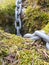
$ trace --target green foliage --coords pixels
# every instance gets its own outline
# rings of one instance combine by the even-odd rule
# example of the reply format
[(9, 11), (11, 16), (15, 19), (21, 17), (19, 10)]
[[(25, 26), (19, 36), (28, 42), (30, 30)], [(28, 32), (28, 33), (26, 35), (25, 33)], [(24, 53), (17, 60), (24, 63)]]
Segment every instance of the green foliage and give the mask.
[(49, 7), (49, 0), (38, 0), (38, 4), (44, 7)]
[(2, 62), (0, 60), (0, 65), (2, 65)]
[[(5, 0), (5, 3), (2, 3), (0, 6), (0, 16), (1, 18), (0, 19), (5, 17), (5, 23), (6, 21), (6, 17), (11, 16), (13, 16), (14, 15), (15, 5), (15, 0)], [(12, 18), (13, 17), (11, 17), (11, 18)]]
[[(3, 62), (1, 60), (2, 59), (9, 56), (9, 54), (13, 54), (16, 53), (15, 57), (17, 57), (15, 58), (19, 60), (19, 63), (16, 65), (33, 65), (31, 64), (38, 65), (36, 64), (41, 65), (49, 65), (49, 61), (48, 63), (49, 59), (49, 58), (46, 58), (43, 51), (44, 51), (49, 54), (49, 52), (43, 47), (42, 49), (42, 47), (38, 49), (36, 46), (31, 44), (32, 42), (30, 44), (29, 39), (27, 40), (23, 39), (22, 37), (16, 36), (12, 34), (12, 35), (8, 33), (3, 32), (5, 31), (0, 30), (0, 63), (2, 65)], [(8, 64), (6, 65), (11, 65), (11, 63), (7, 63), (7, 60), (3, 60)], [(40, 44), (39, 42), (38, 46)], [(28, 43), (29, 43), (29, 44), (28, 45)], [(38, 50), (40, 51), (37, 51)], [(16, 59), (16, 61), (17, 61), (17, 60)]]
[(31, 6), (29, 6), (26, 11), (26, 17), (24, 18), (24, 22), (25, 22), (23, 26), (24, 27), (26, 27), (24, 29), (26, 34), (26, 32), (31, 32), (31, 33), (38, 29), (39, 30), (41, 29), (48, 23), (49, 19), (49, 14), (43, 11), (39, 8), (35, 8), (34, 10)]
[(18, 37), (13, 34), (13, 35), (5, 33), (3, 33), (5, 32), (0, 30), (0, 56), (6, 56), (11, 53), (15, 51), (16, 49), (17, 51), (17, 45), (19, 47), (21, 43), (25, 42), (23, 41), (25, 40), (20, 37)]
[[(2, 4), (1, 2), (0, 9), (0, 28), (1, 26), (3, 30), (4, 28), (4, 30), (9, 32), (9, 30), (12, 34), (13, 33), (15, 32), (14, 28), (14, 23), (13, 25), (14, 21), (15, 8), (15, 0), (5, 0)], [(13, 31), (12, 32), (12, 30), (13, 30)]]
[[(17, 36), (16, 36), (13, 34), (5, 33), (4, 31), (0, 30), (0, 65), (2, 65), (3, 62), (2, 63), (1, 58), (3, 60), (3, 58), (4, 58), (12, 54), (16, 53), (15, 58), (16, 56), (16, 61), (19, 60), (19, 63), (16, 65), (49, 65), (49, 58), (48, 54), (49, 56), (49, 51), (45, 49), (45, 46), (41, 47), (43, 46), (39, 45), (41, 43), (41, 42), (38, 41), (38, 42), (39, 44), (37, 44), (36, 45), (37, 42), (33, 44), (33, 41), (28, 39), (27, 40), (21, 37)], [(49, 1), (47, 0), (35, 0), (36, 1), (33, 0), (29, 0), (28, 6), (25, 13), (26, 16), (23, 20), (23, 24), (24, 22), (23, 27), (23, 31), (24, 29), (23, 34), (29, 32), (31, 33), (38, 29), (38, 30), (43, 29), (48, 35), (49, 31), (49, 22), (48, 24), (49, 20), (49, 13), (44, 11), (41, 9), (39, 8), (41, 7), (33, 9), (34, 8), (30, 5), (34, 5), (34, 2), (37, 1), (38, 5), (39, 3), (40, 5), (45, 7), (45, 5), (44, 1), (46, 2), (46, 6), (49, 7)], [(15, 0), (5, 0), (5, 2), (3, 2), (0, 6), (0, 29), (4, 29), (4, 30), (9, 32), (10, 30), (10, 33), (14, 33), (15, 31), (14, 26), (13, 22), (14, 24), (14, 16), (15, 4)], [(11, 65), (11, 63), (7, 63), (7, 60), (5, 60), (4, 61), (6, 61), (7, 65)]]
[[(34, 8), (30, 5), (33, 5), (35, 1), (37, 5), (37, 2), (41, 0), (35, 0), (36, 1), (32, 0), (28, 0), (29, 2), (28, 1), (28, 6), (26, 10), (26, 14), (25, 12), (26, 17), (22, 19), (24, 20), (23, 21), (24, 25), (23, 23), (22, 28), (23, 26), (22, 31), (23, 29), (22, 33), (24, 31), (23, 35), (24, 34), (28, 32), (29, 33), (30, 32), (31, 33), (38, 29), (39, 30), (45, 26), (46, 23), (47, 25), (49, 18), (49, 14), (46, 12), (42, 11), (42, 8), (41, 10), (39, 5), (39, 8), (32, 9)], [(14, 19), (15, 15), (14, 17), (15, 13), (15, 0), (5, 0), (5, 2), (3, 2), (0, 6), (0, 29), (2, 29), (6, 31), (7, 32), (11, 33), (15, 33), (15, 29), (14, 25), (15, 17)], [(41, 1), (42, 3), (42, 0)], [(47, 1), (48, 1), (49, 0), (47, 0)], [(29, 3), (30, 3), (30, 4), (29, 5)], [(39, 27), (39, 25), (40, 25), (40, 26)]]
[(49, 34), (49, 22), (43, 29), (46, 33), (47, 34)]
[(28, 0), (28, 4), (33, 6), (36, 5), (36, 7), (39, 6), (43, 8), (45, 7), (45, 8), (49, 9), (49, 0)]

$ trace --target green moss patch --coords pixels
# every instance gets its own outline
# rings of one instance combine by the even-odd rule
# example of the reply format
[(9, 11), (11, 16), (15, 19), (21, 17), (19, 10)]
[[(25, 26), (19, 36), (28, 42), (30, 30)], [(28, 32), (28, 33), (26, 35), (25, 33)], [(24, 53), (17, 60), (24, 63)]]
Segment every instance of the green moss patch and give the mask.
[[(13, 64), (14, 63), (16, 64), (14, 65), (18, 64), (16, 65), (33, 65), (31, 64), (38, 65), (36, 64), (41, 65), (49, 65), (49, 51), (47, 50), (46, 49), (44, 44), (43, 46), (43, 42), (41, 42), (37, 41), (33, 43), (33, 41), (29, 41), (29, 39), (27, 39), (27, 40), (21, 37), (17, 36), (16, 36), (13, 34), (5, 33), (4, 31), (0, 30), (0, 64), (2, 65), (3, 61), (4, 61), (5, 64), (9, 65)], [(13, 62), (10, 61), (14, 60), (13, 61)], [(1, 62), (1, 60), (2, 60), (2, 61)], [(7, 63), (5, 63), (5, 62), (6, 62)]]
[(24, 23), (23, 27), (25, 27), (23, 29), (25, 33), (29, 32), (30, 33), (34, 32), (36, 30), (40, 30), (45, 27), (45, 26), (49, 21), (49, 14), (43, 11), (39, 8), (35, 8), (34, 10), (31, 6), (29, 6), (26, 11), (26, 17), (23, 19)]

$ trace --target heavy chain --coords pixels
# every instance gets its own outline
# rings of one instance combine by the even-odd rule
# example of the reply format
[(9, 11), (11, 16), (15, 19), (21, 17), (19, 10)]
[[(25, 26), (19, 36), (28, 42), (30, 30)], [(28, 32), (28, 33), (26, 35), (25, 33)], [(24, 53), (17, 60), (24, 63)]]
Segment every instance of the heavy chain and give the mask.
[(15, 27), (17, 31), (17, 35), (20, 36), (21, 34), (20, 35), (21, 23), (21, 19), (22, 7), (22, 0), (16, 0), (16, 4), (15, 13)]

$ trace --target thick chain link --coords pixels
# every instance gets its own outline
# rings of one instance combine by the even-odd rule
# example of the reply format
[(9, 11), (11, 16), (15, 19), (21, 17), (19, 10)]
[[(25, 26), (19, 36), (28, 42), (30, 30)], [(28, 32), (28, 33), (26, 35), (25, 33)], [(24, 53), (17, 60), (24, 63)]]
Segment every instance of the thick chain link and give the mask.
[(21, 33), (20, 35), (21, 23), (21, 19), (22, 7), (22, 0), (16, 0), (16, 4), (15, 13), (15, 27), (17, 31), (17, 35), (19, 35), (20, 37)]

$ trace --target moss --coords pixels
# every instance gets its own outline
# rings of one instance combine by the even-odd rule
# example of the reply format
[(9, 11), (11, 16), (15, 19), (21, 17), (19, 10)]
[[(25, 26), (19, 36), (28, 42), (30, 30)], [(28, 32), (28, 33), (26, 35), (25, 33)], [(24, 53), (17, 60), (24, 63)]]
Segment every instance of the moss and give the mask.
[[(0, 54), (5, 56), (11, 52), (14, 52), (15, 49), (17, 49), (17, 46), (18, 46), (25, 41), (21, 37), (18, 37), (13, 34), (12, 36), (11, 34), (4, 33), (5, 32), (0, 30), (0, 44), (2, 45), (0, 46), (1, 53)], [(9, 50), (11, 49), (12, 51)], [(11, 48), (9, 49), (9, 47)], [(17, 45), (17, 46), (14, 46)], [(1, 47), (3, 47), (1, 48)], [(12, 46), (13, 45), (13, 46)], [(5, 46), (5, 47), (4, 46)], [(10, 47), (11, 46), (11, 47)], [(16, 48), (15, 47), (16, 47)], [(5, 55), (4, 55), (5, 54)]]
[[(17, 36), (16, 36), (13, 34), (5, 33), (4, 31), (0, 30), (0, 59), (1, 59), (5, 58), (9, 56), (9, 54), (13, 54), (16, 53), (15, 57), (19, 60), (18, 64), (16, 65), (33, 65), (31, 64), (38, 65), (36, 64), (41, 65), (49, 65), (49, 64), (48, 60), (49, 62), (49, 58), (44, 55), (44, 50), (45, 52), (45, 53), (49, 54), (49, 52), (45, 49), (47, 48), (43, 48), (46, 46), (37, 48), (37, 46), (33, 44), (36, 44), (39, 46), (40, 46), (40, 43), (38, 43), (38, 45), (36, 41), (36, 43), (32, 44), (33, 42), (34, 41), (30, 41), (32, 42), (28, 41), (28, 38), (27, 40), (21, 37)], [(12, 63), (8, 63), (7, 60), (4, 59), (4, 60), (7, 64), (8, 65)], [(0, 61), (0, 63), (2, 63), (2, 61)], [(28, 45), (28, 43), (29, 43), (29, 44)], [(38, 50), (39, 50), (39, 51), (38, 52)], [(17, 61), (17, 60), (16, 59), (16, 61)], [(1, 64), (1, 65), (2, 65), (3, 64)]]
[(44, 26), (48, 23), (49, 19), (49, 14), (43, 11), (39, 8), (35, 8), (34, 10), (31, 6), (29, 6), (26, 11), (26, 17), (23, 19), (24, 23), (23, 27), (25, 28), (23, 28), (25, 33), (30, 32), (31, 33), (35, 31), (36, 30), (42, 30), (40, 29), (44, 28)]
[[(6, 2), (0, 5), (0, 29), (2, 29), (6, 31), (10, 31), (10, 33), (7, 33), (1, 30), (0, 31), (0, 65), (2, 65), (3, 61), (1, 60), (4, 60), (5, 61), (7, 65), (11, 65), (11, 61), (10, 63), (6, 62), (8, 61), (3, 58), (8, 58), (9, 55), (14, 54), (15, 54), (16, 60), (15, 61), (19, 60), (18, 63), (15, 63), (15, 65), (18, 64), (16, 65), (49, 65), (49, 52), (47, 49), (46, 51), (45, 45), (42, 45), (41, 42), (38, 41), (38, 43), (28, 39), (27, 40), (21, 37), (17, 36), (13, 34), (9, 34), (11, 33), (15, 33), (14, 24), (13, 25), (14, 21), (14, 16), (15, 4), (15, 0), (6, 0)], [(49, 20), (49, 14), (41, 9), (39, 8), (41, 7), (33, 9), (32, 6), (34, 3), (32, 4), (33, 0), (32, 1), (30, 0), (29, 1), (28, 6), (25, 13), (26, 16), (23, 20), (24, 24), (23, 25), (23, 30), (24, 28), (23, 34), (28, 32), (32, 33), (36, 30), (39, 29), (37, 30), (42, 29), (44, 29), (46, 33), (49, 33), (49, 22), (48, 24)], [(44, 6), (42, 4), (44, 3), (40, 3), (40, 5)], [(9, 61), (11, 59), (10, 57)]]
[(37, 3), (42, 6), (45, 7), (47, 7), (45, 6), (49, 7), (49, 0), (40, 0), (42, 1), (38, 0), (38, 2)]
[(49, 23), (42, 29), (44, 30), (46, 34), (49, 34)]
[[(2, 29), (8, 32), (15, 33), (14, 25), (14, 21), (15, 17), (14, 19), (15, 11), (15, 0), (5, 0), (0, 6), (0, 27), (1, 27), (3, 28)], [(4, 25), (3, 26), (3, 24), (4, 24)], [(13, 30), (13, 31), (12, 32), (12, 30)], [(1, 28), (0, 28), (0, 29), (1, 29)]]
[(2, 62), (0, 60), (0, 65), (2, 65)]
[[(28, 6), (26, 10), (26, 14), (25, 12), (26, 17), (24, 18), (23, 19), (23, 23), (25, 24), (22, 25), (22, 29), (21, 33), (24, 32), (23, 34), (28, 33), (26, 32), (30, 33), (29, 32), (31, 33), (38, 29), (39, 30), (45, 26), (45, 24), (49, 23), (47, 22), (49, 19), (49, 14), (46, 12), (42, 10), (40, 6), (36, 8), (37, 7), (33, 8), (32, 6), (32, 4), (33, 6), (35, 1), (36, 3), (37, 4), (38, 0), (34, 0), (36, 1), (32, 0), (32, 1), (28, 0), (29, 2), (28, 1)], [(5, 30), (7, 32), (11, 33), (15, 33), (16, 32), (15, 29), (14, 24), (15, 18), (14, 14), (15, 16), (15, 0), (5, 0), (5, 2), (0, 5), (0, 29)], [(30, 4), (29, 5), (29, 3), (30, 3)], [(37, 6), (38, 6), (39, 5), (37, 5)], [(47, 10), (46, 9), (46, 11), (47, 11)], [(39, 27), (39, 25), (40, 25), (40, 26)]]
[(49, 7), (49, 0), (40, 0), (42, 1), (38, 0), (33, 1), (35, 0), (28, 0), (30, 5), (34, 5), (36, 2), (36, 5), (40, 5), (42, 7), (47, 7), (45, 8)]

